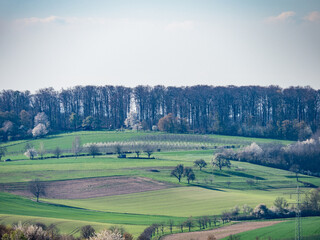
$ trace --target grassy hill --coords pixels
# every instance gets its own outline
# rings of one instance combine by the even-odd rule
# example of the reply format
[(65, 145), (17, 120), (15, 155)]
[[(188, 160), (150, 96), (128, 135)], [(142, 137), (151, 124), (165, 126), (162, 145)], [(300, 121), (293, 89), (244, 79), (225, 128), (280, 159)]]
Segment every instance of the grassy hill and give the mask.
[[(286, 239), (291, 240), (295, 239), (295, 220), (290, 220), (286, 219), (285, 221), (275, 225), (259, 229), (249, 231), (242, 233), (236, 235), (240, 237), (240, 239), (252, 240), (261, 239), (269, 239), (267, 238), (276, 239)], [(310, 239), (314, 240), (319, 239), (320, 235), (320, 217), (309, 217), (307, 218), (303, 218), (302, 223), (302, 231), (301, 235), (303, 239)], [(226, 240), (229, 238), (225, 238), (222, 240)]]
[[(256, 165), (243, 162), (233, 161), (231, 169), (224, 169), (220, 171), (210, 166), (212, 155), (218, 148), (162, 151), (153, 153), (154, 159), (141, 159), (118, 158), (114, 155), (100, 155), (93, 158), (89, 156), (29, 160), (21, 154), (27, 141), (37, 148), (40, 142), (44, 143), (46, 149), (53, 149), (58, 146), (62, 149), (70, 149), (75, 136), (80, 136), (82, 143), (101, 142), (118, 142), (135, 141), (149, 135), (161, 135), (161, 133), (127, 132), (100, 132), (78, 132), (61, 134), (34, 140), (9, 142), (1, 145), (7, 146), (10, 158), (14, 160), (10, 162), (0, 162), (0, 189), (11, 193), (0, 193), (0, 223), (10, 224), (19, 220), (28, 222), (41, 221), (48, 223), (55, 222), (62, 232), (77, 234), (80, 226), (90, 224), (100, 229), (115, 224), (124, 225), (127, 230), (137, 236), (144, 228), (152, 223), (167, 222), (172, 219), (176, 225), (191, 216), (216, 215), (237, 205), (247, 204), (253, 208), (260, 203), (265, 203), (270, 207), (277, 196), (285, 197), (290, 203), (294, 201), (295, 196), (290, 194), (295, 192), (296, 182), (292, 173), (283, 170)], [(214, 135), (192, 139), (186, 139), (183, 143), (186, 147), (189, 142), (197, 140), (197, 144), (204, 144), (201, 139), (212, 138), (216, 140), (207, 142), (208, 146), (243, 146), (249, 144), (253, 141), (260, 143), (271, 143), (273, 139), (257, 139)], [(28, 182), (36, 178), (56, 188), (70, 192), (71, 198), (61, 197), (51, 192), (47, 196), (41, 196), (41, 203), (35, 203), (27, 193)], [(180, 184), (176, 178), (170, 176), (171, 170), (179, 163), (193, 168), (197, 179), (188, 185), (186, 179), (182, 179)], [(208, 163), (208, 167), (201, 171), (193, 166), (193, 161), (202, 158)], [(303, 181), (320, 186), (320, 179), (308, 176), (300, 176)], [(171, 144), (177, 144), (185, 139), (178, 136)], [(138, 191), (134, 187), (146, 186), (145, 190)], [(117, 178), (120, 182), (107, 180)], [(88, 195), (89, 190), (97, 195)], [(276, 141), (285, 144), (289, 141)], [(134, 153), (127, 155), (134, 157)], [(303, 187), (302, 191), (309, 190)], [(147, 156), (142, 152), (143, 157)]]

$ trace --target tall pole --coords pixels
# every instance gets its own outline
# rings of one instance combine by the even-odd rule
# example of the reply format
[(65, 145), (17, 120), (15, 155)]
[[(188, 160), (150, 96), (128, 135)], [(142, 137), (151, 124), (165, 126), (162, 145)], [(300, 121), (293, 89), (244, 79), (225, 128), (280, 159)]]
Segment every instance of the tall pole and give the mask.
[(297, 195), (296, 212), (296, 217), (295, 234), (295, 240), (299, 240), (303, 239), (301, 237), (301, 218), (300, 197), (300, 193), (299, 186), (297, 183)]

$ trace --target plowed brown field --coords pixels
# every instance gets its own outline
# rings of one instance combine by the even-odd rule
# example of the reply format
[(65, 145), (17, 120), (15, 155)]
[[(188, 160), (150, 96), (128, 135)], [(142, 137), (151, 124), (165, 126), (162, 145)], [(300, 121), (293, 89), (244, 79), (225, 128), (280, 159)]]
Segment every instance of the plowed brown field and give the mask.
[[(99, 197), (116, 195), (134, 193), (168, 188), (175, 186), (171, 184), (159, 182), (148, 178), (136, 177), (114, 176), (116, 177), (107, 177), (91, 178), (70, 180), (58, 181), (44, 182), (46, 189), (46, 198), (65, 199), (81, 199)], [(0, 185), (0, 190), (20, 195), (32, 197), (27, 183), (8, 183)]]

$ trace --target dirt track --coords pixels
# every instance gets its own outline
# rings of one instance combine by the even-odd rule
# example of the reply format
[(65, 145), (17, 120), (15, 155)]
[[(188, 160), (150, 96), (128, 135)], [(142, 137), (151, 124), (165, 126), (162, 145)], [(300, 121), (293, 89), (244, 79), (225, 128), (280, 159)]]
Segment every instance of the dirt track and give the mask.
[[(81, 179), (70, 180), (60, 181), (44, 182), (46, 186), (46, 198), (67, 199), (81, 199), (97, 197), (116, 195), (140, 192), (148, 191), (153, 190), (158, 190), (173, 187), (173, 185), (156, 181), (148, 178), (136, 177), (131, 177), (118, 176), (114, 177), (105, 177)], [(0, 191), (4, 191), (9, 192), (15, 194), (26, 196), (32, 196), (29, 191), (28, 185), (25, 183), (10, 183), (8, 184), (0, 184)]]
[(186, 233), (181, 233), (169, 235), (163, 238), (160, 239), (163, 240), (192, 240), (190, 239), (199, 240), (207, 240), (208, 236), (210, 235), (214, 235), (217, 239), (221, 239), (226, 237), (232, 234), (232, 235), (243, 232), (273, 225), (278, 223), (282, 221), (263, 221), (261, 222), (243, 222), (239, 223), (229, 226), (223, 227), (216, 229), (207, 231)]

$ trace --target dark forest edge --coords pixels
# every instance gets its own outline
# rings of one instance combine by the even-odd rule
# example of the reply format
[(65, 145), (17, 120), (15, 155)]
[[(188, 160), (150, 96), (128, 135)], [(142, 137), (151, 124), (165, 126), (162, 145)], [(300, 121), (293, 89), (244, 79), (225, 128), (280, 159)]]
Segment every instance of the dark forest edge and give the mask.
[[(272, 138), (294, 140), (303, 140), (308, 138), (319, 129), (320, 103), (320, 91), (307, 87), (292, 87), (283, 89), (277, 86), (262, 87), (258, 86), (246, 86), (238, 87), (234, 86), (218, 87), (200, 85), (188, 87), (140, 86), (133, 88), (119, 86), (80, 86), (56, 91), (52, 88), (41, 89), (32, 94), (28, 91), (4, 90), (0, 92), (0, 137), (2, 141), (30, 138), (34, 133), (43, 134), (74, 130), (90, 130), (103, 129), (112, 130), (124, 128), (134, 128), (146, 130), (160, 130), (173, 133), (212, 133), (228, 135)], [(133, 102), (136, 107), (136, 112), (132, 110)]]

